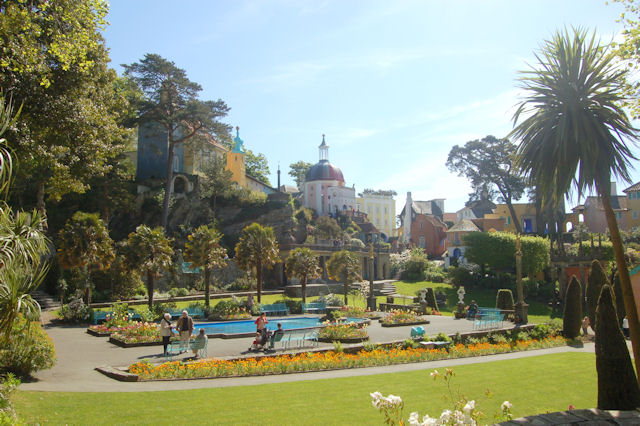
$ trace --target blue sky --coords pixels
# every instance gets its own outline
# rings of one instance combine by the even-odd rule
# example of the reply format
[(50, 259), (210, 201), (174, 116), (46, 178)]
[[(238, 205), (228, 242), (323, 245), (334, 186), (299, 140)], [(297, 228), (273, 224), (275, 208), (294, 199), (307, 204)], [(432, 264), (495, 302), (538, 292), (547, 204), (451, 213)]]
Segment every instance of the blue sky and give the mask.
[[(220, 1), (112, 0), (105, 36), (114, 68), (121, 72), (120, 64), (135, 63), (147, 53), (158, 53), (186, 71), (189, 78), (203, 86), (202, 100), (222, 98), (232, 109), (226, 121), (238, 127), (247, 148), (266, 155), (271, 171), (271, 183), (275, 186), (278, 163), (282, 171), (282, 183), (292, 184), (288, 165), (299, 160), (318, 162), (318, 146), (326, 133), (330, 161), (341, 168), (348, 186), (355, 184), (357, 192), (365, 188), (396, 190), (398, 210), (402, 208), (407, 191), (412, 191), (414, 199), (444, 198), (447, 212), (462, 208), (471, 190), (467, 181), (446, 170), (445, 161), (452, 146), (491, 134), (502, 138), (511, 130), (513, 107), (518, 102), (517, 73), (536, 63), (532, 53), (558, 28), (577, 26), (595, 29), (602, 40), (610, 41), (623, 27), (616, 22), (622, 7), (601, 0), (557, 1), (451, 1), (372, 1), (338, 0)], [(640, 180), (640, 171), (633, 171), (633, 182)], [(628, 184), (618, 183), (618, 193)]]

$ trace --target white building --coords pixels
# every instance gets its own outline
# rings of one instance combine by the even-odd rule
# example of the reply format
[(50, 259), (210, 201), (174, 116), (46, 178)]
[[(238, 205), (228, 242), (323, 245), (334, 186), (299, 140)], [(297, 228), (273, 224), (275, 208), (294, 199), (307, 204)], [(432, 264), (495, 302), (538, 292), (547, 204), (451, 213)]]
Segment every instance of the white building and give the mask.
[(346, 187), (343, 175), (340, 169), (328, 161), (328, 146), (323, 135), (322, 143), (319, 147), (319, 162), (313, 166), (307, 173), (305, 177), (304, 188), (304, 205), (308, 208), (314, 209), (319, 216), (331, 214), (335, 214), (339, 211), (348, 211), (355, 210), (355, 188)]

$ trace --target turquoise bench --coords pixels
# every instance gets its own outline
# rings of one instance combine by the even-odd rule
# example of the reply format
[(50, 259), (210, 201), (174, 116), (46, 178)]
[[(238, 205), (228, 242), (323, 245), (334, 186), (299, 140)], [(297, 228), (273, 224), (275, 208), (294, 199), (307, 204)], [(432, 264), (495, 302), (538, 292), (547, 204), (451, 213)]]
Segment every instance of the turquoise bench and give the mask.
[(282, 339), (282, 342), (284, 349), (291, 349), (293, 343), (298, 348), (306, 346), (308, 342), (313, 346), (318, 346), (319, 344), (318, 337), (319, 333), (317, 329), (298, 329), (296, 330), (288, 330), (283, 333), (284, 335)]
[(112, 313), (114, 312), (102, 311), (94, 311), (93, 314), (93, 321), (94, 325), (98, 324), (98, 321), (103, 321), (103, 322), (107, 320), (107, 317), (109, 317), (114, 314)]
[[(190, 316), (195, 318), (197, 317), (201, 318), (204, 317), (204, 312), (202, 309), (198, 308), (188, 308), (187, 311)], [(173, 317), (171, 318), (177, 318), (183, 315), (182, 314), (183, 309), (171, 309), (171, 308), (166, 311)]]
[(281, 303), (277, 304), (268, 304), (260, 305), (259, 313), (266, 313), (267, 315), (272, 314), (278, 314), (287, 315), (289, 314), (289, 310), (286, 304), (284, 303)]
[(207, 357), (207, 340), (199, 339), (192, 339), (187, 346), (182, 341), (178, 340), (170, 342), (167, 348), (167, 352), (163, 355), (173, 361), (173, 357), (187, 351), (192, 350), (198, 350), (201, 357)]
[(310, 312), (319, 313), (324, 313), (326, 310), (326, 303), (322, 302), (312, 302), (310, 303), (302, 303), (302, 309), (303, 313), (312, 313)]

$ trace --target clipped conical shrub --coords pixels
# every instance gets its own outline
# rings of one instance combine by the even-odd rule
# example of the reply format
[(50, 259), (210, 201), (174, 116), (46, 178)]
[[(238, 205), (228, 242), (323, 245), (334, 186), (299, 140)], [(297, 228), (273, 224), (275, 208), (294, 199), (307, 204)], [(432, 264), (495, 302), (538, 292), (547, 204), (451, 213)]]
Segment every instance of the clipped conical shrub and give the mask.
[(612, 292), (610, 285), (604, 285), (598, 302), (595, 327), (596, 333), (595, 341), (596, 359), (596, 366), (598, 378), (598, 408), (604, 410), (633, 410), (640, 406), (640, 390), (631, 361), (627, 345), (617, 320), (617, 314), (613, 302)]
[(597, 304), (601, 293), (602, 287), (609, 282), (599, 260), (593, 260), (590, 273), (587, 281), (586, 294), (586, 313), (594, 330)]
[(614, 304), (616, 308), (618, 320), (618, 324), (621, 325), (623, 320), (626, 315), (626, 310), (624, 305), (624, 301), (622, 292), (621, 285), (618, 273), (616, 272), (613, 282), (613, 290), (615, 298), (615, 302)]
[(579, 336), (582, 319), (581, 287), (580, 283), (574, 274), (571, 279), (566, 291), (564, 303), (563, 324), (563, 333), (565, 337), (572, 339)]
[(499, 289), (497, 294), (496, 303), (496, 308), (504, 310), (514, 310), (514, 301), (512, 291), (509, 289)]
[(433, 309), (438, 310), (438, 308), (433, 288), (426, 288), (426, 294), (425, 298), (426, 300), (427, 306)]

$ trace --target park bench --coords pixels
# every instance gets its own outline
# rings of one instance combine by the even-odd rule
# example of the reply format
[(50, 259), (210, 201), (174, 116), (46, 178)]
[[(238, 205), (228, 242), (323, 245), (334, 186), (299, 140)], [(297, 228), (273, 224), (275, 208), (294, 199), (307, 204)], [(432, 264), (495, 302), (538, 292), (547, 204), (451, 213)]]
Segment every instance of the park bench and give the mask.
[(293, 346), (298, 347), (305, 347), (308, 342), (313, 346), (318, 346), (318, 336), (319, 334), (317, 329), (296, 329), (292, 330), (286, 330), (282, 333), (277, 333), (274, 339), (279, 339), (279, 342), (284, 349), (291, 349)]
[(107, 320), (107, 318), (113, 315), (113, 312), (105, 311), (94, 311), (93, 314), (93, 321), (94, 325), (98, 324), (98, 320), (103, 322)]
[(435, 349), (444, 348), (448, 350), (448, 349), (451, 344), (451, 342), (447, 341), (423, 341), (419, 344), (423, 347), (427, 349)]
[(504, 315), (501, 309), (493, 308), (487, 308), (479, 307), (474, 318), (474, 322), (473, 327), (474, 330), (483, 330), (497, 328), (501, 327), (504, 320)]
[[(187, 311), (190, 316), (195, 318), (198, 317), (202, 318), (204, 315), (203, 309), (199, 308), (188, 308)], [(176, 318), (181, 316), (182, 314), (183, 309), (174, 309), (170, 308), (166, 311), (172, 316), (172, 318), (176, 317)]]
[(168, 345), (167, 350), (165, 354), (165, 358), (168, 358), (173, 361), (173, 357), (189, 350), (199, 350), (202, 357), (207, 357), (207, 341), (202, 339), (195, 339), (190, 341), (187, 346), (183, 341), (179, 340), (173, 341)]
[(289, 314), (289, 310), (286, 304), (284, 303), (278, 303), (276, 304), (268, 304), (260, 305), (260, 309), (259, 312), (262, 313), (266, 313), (267, 315), (274, 314), (281, 314), (285, 315)]
[(303, 303), (302, 306), (302, 312), (305, 313), (312, 313), (310, 312), (319, 313), (324, 313), (326, 310), (326, 303), (322, 302), (313, 302), (309, 303)]

